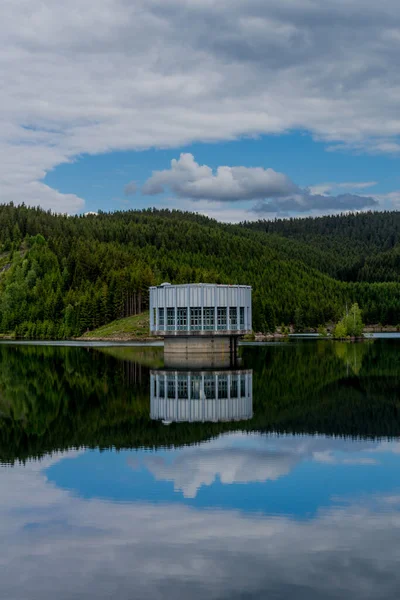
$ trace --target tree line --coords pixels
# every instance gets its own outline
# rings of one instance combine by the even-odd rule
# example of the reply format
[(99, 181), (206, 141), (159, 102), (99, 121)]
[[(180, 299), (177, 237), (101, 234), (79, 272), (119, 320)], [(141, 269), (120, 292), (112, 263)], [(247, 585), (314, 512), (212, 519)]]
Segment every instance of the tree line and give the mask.
[[(256, 331), (272, 331), (282, 323), (293, 323), (300, 318), (304, 327), (316, 327), (320, 324), (340, 319), (347, 304), (359, 303), (365, 323), (400, 324), (400, 283), (396, 278), (396, 266), (391, 265), (394, 275), (388, 280), (390, 270), (377, 282), (375, 275), (367, 275), (385, 267), (378, 257), (383, 252), (397, 253), (397, 224), (389, 234), (393, 213), (379, 213), (379, 235), (374, 233), (375, 214), (341, 217), (347, 225), (342, 231), (337, 224), (326, 233), (319, 219), (310, 220), (310, 234), (300, 222), (259, 222), (255, 224), (226, 225), (201, 215), (173, 210), (152, 209), (70, 217), (11, 203), (0, 207), (0, 334), (14, 333), (20, 337), (46, 339), (63, 339), (76, 336), (114, 320), (146, 309), (148, 305), (148, 287), (167, 281), (172, 283), (203, 282), (246, 284), (253, 286), (253, 326)], [(357, 261), (361, 264), (366, 280), (349, 275)], [(342, 267), (340, 265), (340, 246), (345, 237), (346, 243), (341, 252)], [(340, 270), (347, 270), (341, 279)], [(369, 218), (373, 223), (366, 227)]]

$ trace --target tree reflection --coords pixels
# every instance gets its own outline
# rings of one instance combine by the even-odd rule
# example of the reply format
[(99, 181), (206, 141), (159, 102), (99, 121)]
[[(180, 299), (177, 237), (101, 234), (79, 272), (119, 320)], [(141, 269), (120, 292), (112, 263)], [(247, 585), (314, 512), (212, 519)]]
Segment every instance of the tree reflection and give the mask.
[(150, 367), (162, 367), (162, 351), (154, 349), (94, 349), (90, 348), (0, 345), (0, 457), (2, 461), (20, 460), (63, 449), (81, 447), (117, 448), (175, 446), (195, 443), (230, 430), (270, 432), (317, 433), (362, 437), (398, 436), (400, 432), (400, 346), (396, 341), (380, 340), (373, 343), (350, 344), (323, 340), (242, 348), (242, 369), (253, 369), (253, 419), (241, 422), (172, 423), (168, 428), (150, 418)]

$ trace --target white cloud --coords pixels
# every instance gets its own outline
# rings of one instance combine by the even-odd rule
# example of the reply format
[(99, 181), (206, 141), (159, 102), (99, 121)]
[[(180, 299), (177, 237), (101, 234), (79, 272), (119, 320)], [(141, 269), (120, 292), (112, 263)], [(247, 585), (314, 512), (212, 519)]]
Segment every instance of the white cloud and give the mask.
[(208, 165), (200, 165), (194, 160), (194, 156), (189, 153), (182, 153), (179, 159), (171, 160), (171, 170), (155, 171), (142, 188), (142, 192), (146, 195), (156, 195), (164, 192), (166, 187), (173, 191), (178, 197), (223, 201), (235, 201), (261, 199), (267, 197), (287, 196), (299, 191), (298, 187), (285, 175), (270, 169), (256, 168), (219, 166), (215, 174)]
[[(379, 203), (371, 197), (361, 196), (349, 193), (334, 196), (312, 193), (310, 189), (302, 190), (285, 175), (270, 169), (256, 168), (220, 166), (215, 173), (208, 165), (199, 165), (191, 153), (180, 154), (180, 159), (172, 159), (170, 170), (155, 171), (142, 187), (142, 193), (146, 195), (155, 195), (164, 193), (167, 189), (175, 194), (177, 198), (192, 201), (202, 201), (209, 205), (213, 202), (222, 202), (258, 201), (250, 210), (256, 213), (289, 213), (331, 210), (342, 211), (376, 207)], [(347, 184), (347, 187), (366, 187), (374, 182)], [(326, 192), (330, 188), (325, 184), (322, 191)], [(206, 211), (211, 217), (210, 211)]]
[(388, 193), (375, 195), (375, 197), (378, 201), (380, 203), (381, 207), (387, 210), (400, 210), (400, 190), (396, 190), (398, 191), (393, 191)]
[(256, 0), (185, 1), (183, 9), (181, 0), (115, 0), (63, 1), (3, 0), (0, 7), (0, 74), (2, 89), (0, 101), (1, 201), (24, 202), (71, 212), (83, 209), (83, 200), (73, 195), (60, 194), (41, 184), (46, 172), (85, 153), (184, 145), (197, 141), (228, 140), (243, 136), (286, 132), (291, 129), (309, 131), (335, 148), (398, 154), (400, 78), (398, 67), (400, 6), (396, 0), (384, 0), (378, 4), (368, 0), (326, 0), (323, 4), (302, 0), (260, 2)]

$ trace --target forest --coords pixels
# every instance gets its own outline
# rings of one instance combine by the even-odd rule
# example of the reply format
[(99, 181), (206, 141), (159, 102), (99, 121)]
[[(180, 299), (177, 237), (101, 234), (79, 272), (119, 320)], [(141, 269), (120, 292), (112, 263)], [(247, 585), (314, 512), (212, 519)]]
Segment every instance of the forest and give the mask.
[(298, 328), (313, 327), (340, 319), (346, 307), (358, 302), (364, 322), (397, 325), (400, 321), (400, 212), (350, 214), (328, 217), (249, 222), (234, 225), (221, 223), (202, 215), (174, 210), (147, 209), (74, 216), (55, 214), (41, 209), (11, 204), (0, 205), (0, 335), (10, 334), (21, 338), (52, 339), (72, 338), (119, 318), (139, 313), (148, 307), (148, 286), (161, 283), (210, 282), (252, 285), (253, 289), (253, 330), (265, 332), (272, 331), (282, 324), (293, 324)]

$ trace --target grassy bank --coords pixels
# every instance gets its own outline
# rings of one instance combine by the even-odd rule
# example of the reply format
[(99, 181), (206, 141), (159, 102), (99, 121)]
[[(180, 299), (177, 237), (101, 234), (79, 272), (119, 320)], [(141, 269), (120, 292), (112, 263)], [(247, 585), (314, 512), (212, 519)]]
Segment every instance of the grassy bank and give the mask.
[(87, 332), (78, 339), (87, 340), (101, 340), (106, 339), (113, 340), (126, 341), (136, 339), (144, 340), (149, 338), (149, 315), (148, 311), (138, 315), (132, 316), (117, 320), (92, 331)]

